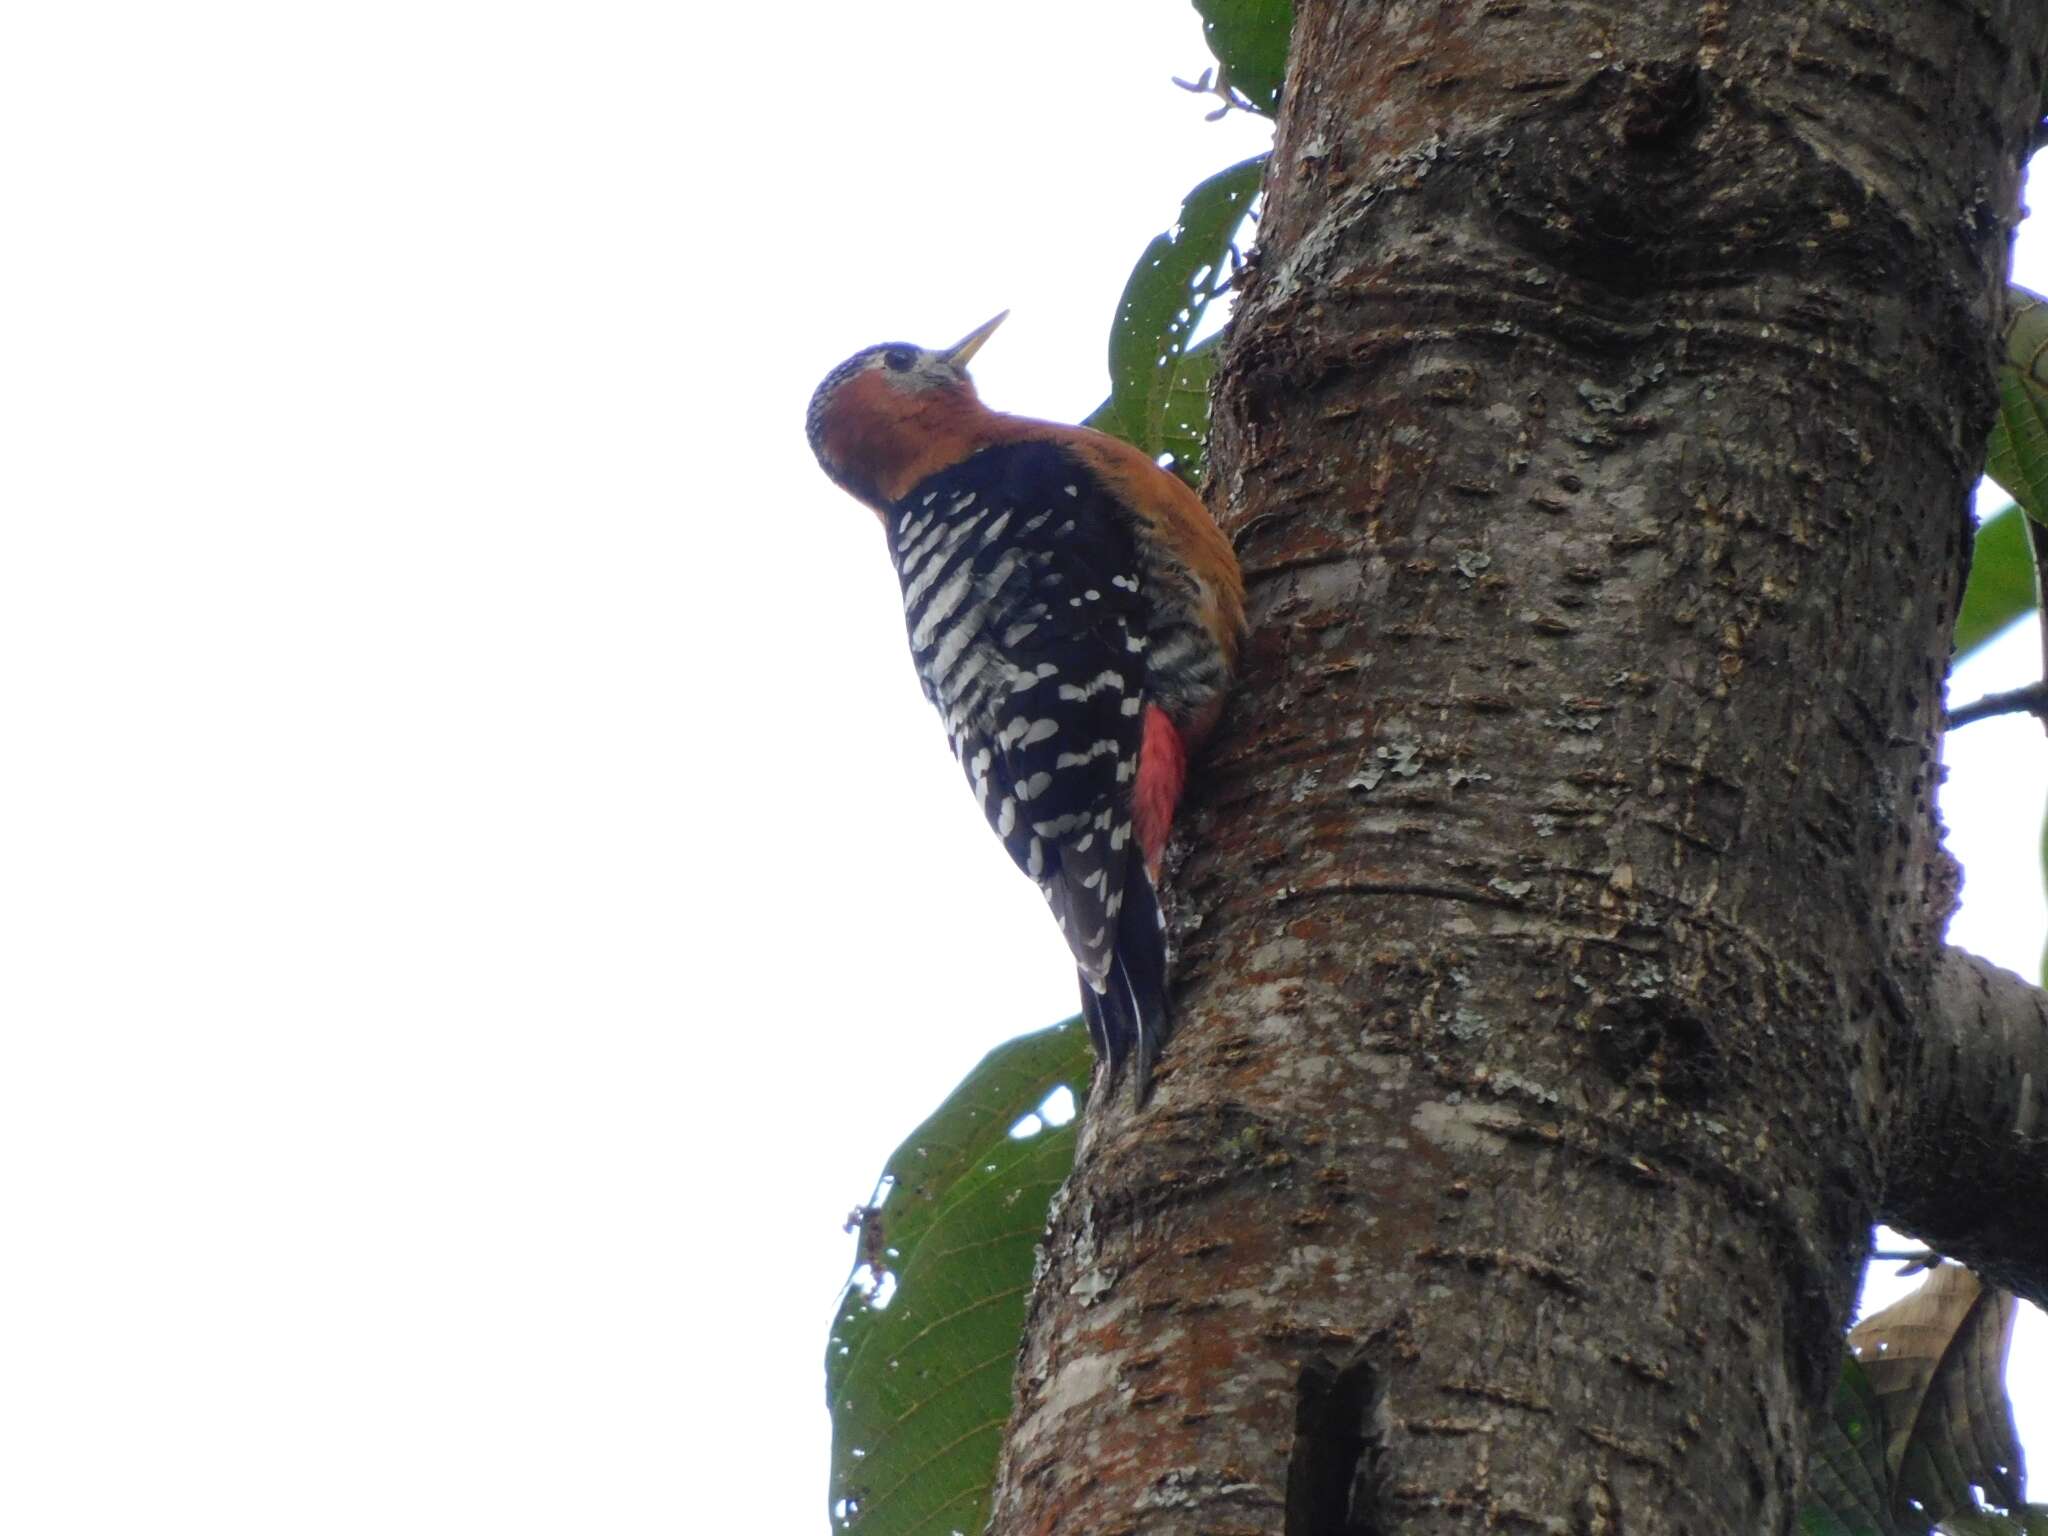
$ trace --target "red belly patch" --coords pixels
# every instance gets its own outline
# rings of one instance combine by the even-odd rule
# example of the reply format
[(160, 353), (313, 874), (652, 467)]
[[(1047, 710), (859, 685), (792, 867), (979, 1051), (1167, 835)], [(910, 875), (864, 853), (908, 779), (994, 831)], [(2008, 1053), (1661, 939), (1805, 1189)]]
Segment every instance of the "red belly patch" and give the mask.
[(1133, 818), (1136, 835), (1148, 868), (1155, 880), (1187, 774), (1187, 752), (1180, 732), (1160, 708), (1149, 704), (1144, 711), (1144, 728), (1133, 794)]

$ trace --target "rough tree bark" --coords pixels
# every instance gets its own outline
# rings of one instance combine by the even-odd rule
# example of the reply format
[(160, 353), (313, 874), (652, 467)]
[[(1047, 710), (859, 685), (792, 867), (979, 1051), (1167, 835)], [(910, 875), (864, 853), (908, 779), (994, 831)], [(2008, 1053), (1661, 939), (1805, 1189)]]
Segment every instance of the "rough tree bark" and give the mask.
[(1794, 1516), (1808, 1417), (1831, 1383), (1870, 1221), (1884, 1211), (2038, 1297), (2048, 1292), (2048, 1224), (1994, 1202), (2048, 1197), (2043, 1014), (2030, 988), (1940, 948), (1955, 883), (1933, 816), (1941, 687), (1989, 411), (1991, 343), (2048, 38), (2037, 0), (1576, 0), (1301, 0), (1259, 247), (1217, 383), (1213, 491), (1251, 577), (1257, 634), (1175, 885), (1179, 1026), (1149, 1105), (1092, 1104), (1075, 1173), (1053, 1213), (991, 1530), (1027, 1533), (1784, 1532)]

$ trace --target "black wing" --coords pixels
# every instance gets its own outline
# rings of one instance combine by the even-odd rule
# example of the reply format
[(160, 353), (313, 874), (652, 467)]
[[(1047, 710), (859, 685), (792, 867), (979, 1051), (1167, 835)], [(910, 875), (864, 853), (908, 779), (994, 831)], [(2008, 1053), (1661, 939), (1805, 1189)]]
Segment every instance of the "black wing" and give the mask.
[(1129, 802), (1142, 736), (1146, 612), (1135, 540), (1115, 502), (1079, 461), (1056, 443), (1028, 442), (993, 446), (924, 481), (896, 506), (889, 524), (915, 665), (991, 825), (1015, 861), (1043, 890), (1086, 982), (1100, 993), (1110, 984), (1126, 884), (1147, 879), (1134, 856)]

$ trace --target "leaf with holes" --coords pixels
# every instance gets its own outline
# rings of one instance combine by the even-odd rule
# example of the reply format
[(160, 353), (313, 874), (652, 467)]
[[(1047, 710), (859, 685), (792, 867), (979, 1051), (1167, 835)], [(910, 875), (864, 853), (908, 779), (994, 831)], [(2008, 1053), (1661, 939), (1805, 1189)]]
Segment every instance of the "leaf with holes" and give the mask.
[(1079, 1115), (1055, 1127), (1033, 1115), (1063, 1086), (1078, 1104), (1088, 1085), (1093, 1056), (1077, 1019), (998, 1046), (889, 1158), (876, 1204), (863, 1213), (863, 1248), (832, 1329), (826, 1361), (828, 1399), (834, 1424), (829, 1494), (835, 1530), (858, 1524), (862, 1536), (938, 1536), (981, 1532), (1011, 1396), (1012, 1374), (1036, 1252), (1052, 1197), (1072, 1166)]
[(1986, 472), (2036, 521), (2048, 522), (2048, 300), (2016, 285), (2008, 287), (2005, 356), (1996, 373), (2000, 407), (1990, 436)]
[(1894, 1513), (1883, 1423), (1876, 1393), (1866, 1372), (1845, 1349), (1842, 1368), (1827, 1413), (1816, 1425), (1810, 1449), (1806, 1488), (1800, 1512), (1802, 1536), (1905, 1536), (1928, 1529), (1925, 1519), (1902, 1526)]
[(1192, 483), (1198, 483), (1206, 458), (1210, 386), (1220, 337), (1212, 334), (1164, 365), (1158, 381), (1156, 399), (1146, 405), (1152, 417), (1126, 433), (1103, 414), (1112, 408), (1107, 403), (1086, 423), (1135, 443), (1155, 459), (1169, 455), (1172, 468)]
[(1978, 1511), (1973, 1486), (1982, 1487), (2001, 1506), (2019, 1505), (2023, 1483), (2022, 1461), (2003, 1378), (2017, 1308), (2011, 1293), (1984, 1287), (1967, 1268), (1949, 1263), (1938, 1267), (1909, 1296), (1864, 1320), (1849, 1335), (1849, 1343), (1876, 1391), (1887, 1433), (1886, 1460), (1893, 1472), (1894, 1510), (1904, 1510), (1912, 1500), (1928, 1518), (1937, 1521)]
[(1205, 38), (1221, 69), (1220, 83), (1244, 97), (1258, 113), (1270, 116), (1275, 112), (1285, 72), (1293, 18), (1292, 0), (1193, 0), (1202, 17)]
[(1110, 398), (1088, 419), (1088, 424), (1130, 442), (1152, 457), (1172, 454), (1175, 468), (1191, 481), (1199, 476), (1208, 430), (1208, 387), (1214, 359), (1213, 337), (1190, 348), (1189, 341), (1230, 275), (1234, 239), (1258, 190), (1266, 158), (1262, 153), (1200, 182), (1185, 198), (1176, 225), (1150, 242), (1127, 281), (1112, 327), (1109, 346)]
[(1974, 538), (1970, 571), (1954, 633), (1954, 661), (1958, 661), (2034, 608), (2036, 599), (2034, 568), (2023, 516), (2010, 504), (1979, 524)]

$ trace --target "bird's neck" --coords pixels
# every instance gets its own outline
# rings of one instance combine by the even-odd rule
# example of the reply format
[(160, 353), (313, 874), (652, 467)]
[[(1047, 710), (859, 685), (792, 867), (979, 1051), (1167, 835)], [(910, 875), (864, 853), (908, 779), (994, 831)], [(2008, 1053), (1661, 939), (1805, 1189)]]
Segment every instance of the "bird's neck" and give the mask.
[[(895, 504), (922, 481), (986, 447), (1031, 436), (1037, 424), (990, 410), (968, 393), (941, 390), (906, 396), (877, 386), (871, 399), (854, 399), (827, 424), (823, 435), (823, 454), (836, 478), (880, 513)], [(848, 387), (858, 389), (865, 380)]]

